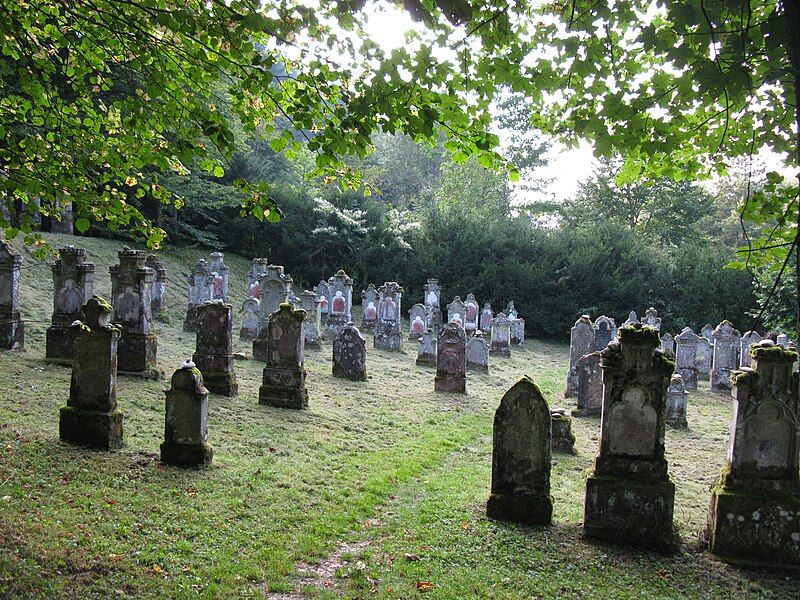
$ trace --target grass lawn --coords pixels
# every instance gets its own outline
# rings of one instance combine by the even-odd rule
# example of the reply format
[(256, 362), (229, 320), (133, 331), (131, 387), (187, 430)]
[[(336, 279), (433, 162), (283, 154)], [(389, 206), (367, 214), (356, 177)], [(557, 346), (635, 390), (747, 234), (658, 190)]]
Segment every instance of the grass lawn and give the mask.
[[(468, 396), (433, 393), (433, 370), (414, 366), (416, 344), (407, 344), (406, 354), (375, 351), (368, 342), (368, 382), (356, 383), (331, 378), (330, 344), (306, 355), (310, 404), (305, 412), (258, 406), (261, 363), (238, 360), (239, 397), (209, 397), (209, 440), (215, 451), (213, 467), (204, 471), (161, 467), (157, 451), (163, 438), (165, 382), (120, 377), (117, 397), (124, 414), (125, 448), (106, 454), (61, 445), (58, 439), (58, 408), (66, 403), (71, 370), (44, 362), (44, 334), (53, 307), (50, 269), (27, 258), (22, 275), (21, 310), (28, 321), (25, 353), (0, 352), (0, 597), (267, 597), (276, 600), (308, 596), (405, 598), (638, 597), (800, 597), (800, 576), (732, 568), (705, 552), (702, 539), (711, 482), (721, 466), (728, 440), (730, 398), (709, 393), (707, 384), (689, 397), (689, 431), (667, 432), (667, 453), (676, 490), (675, 520), (684, 542), (681, 553), (670, 557), (587, 543), (581, 537), (585, 469), (593, 463), (599, 419), (574, 419), (578, 456), (553, 455), (554, 526), (537, 530), (490, 522), (484, 517), (491, 472), (491, 430), (494, 411), (504, 391), (525, 373), (535, 379), (553, 407), (569, 405), (562, 399), (568, 356), (566, 345), (533, 341), (509, 360), (493, 359), (489, 375), (469, 374)], [(194, 351), (194, 336), (181, 331), (186, 302), (185, 275), (204, 250), (175, 249), (162, 253), (168, 270), (169, 324), (159, 324), (159, 362), (169, 376)], [(86, 248), (97, 267), (95, 292), (109, 296), (108, 265), (116, 263), (117, 242), (48, 234), (57, 246), (69, 242)], [(244, 297), (247, 260), (227, 255), (235, 314)], [(235, 349), (250, 350), (238, 341), (237, 321)]]

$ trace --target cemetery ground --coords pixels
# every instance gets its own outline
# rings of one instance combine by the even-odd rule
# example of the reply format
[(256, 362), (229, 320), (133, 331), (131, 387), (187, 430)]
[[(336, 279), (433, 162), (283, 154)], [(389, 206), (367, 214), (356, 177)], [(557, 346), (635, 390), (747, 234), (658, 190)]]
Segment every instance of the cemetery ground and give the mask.
[[(71, 370), (44, 361), (44, 334), (52, 309), (51, 271), (27, 256), (22, 270), (21, 307), (26, 321), (26, 353), (0, 352), (0, 597), (264, 597), (276, 599), (311, 597), (562, 598), (800, 597), (800, 575), (730, 567), (705, 551), (703, 539), (711, 483), (723, 463), (729, 435), (730, 397), (711, 393), (706, 382), (688, 398), (688, 431), (667, 430), (666, 452), (676, 489), (675, 522), (684, 543), (677, 554), (665, 555), (585, 542), (581, 534), (585, 469), (593, 464), (600, 419), (587, 416), (573, 419), (577, 456), (553, 454), (554, 526), (530, 529), (485, 519), (491, 474), (492, 417), (503, 393), (525, 373), (539, 385), (552, 408), (573, 406), (574, 400), (563, 400), (568, 357), (567, 345), (530, 340), (509, 359), (492, 358), (489, 374), (468, 373), (468, 396), (433, 393), (434, 369), (415, 366), (416, 345), (406, 341), (405, 353), (376, 351), (368, 340), (368, 381), (360, 383), (331, 378), (330, 343), (305, 353), (310, 407), (302, 412), (258, 405), (262, 362), (237, 360), (238, 397), (209, 396), (209, 441), (214, 447), (213, 466), (203, 471), (160, 466), (157, 453), (164, 434), (164, 389), (169, 383), (119, 376), (117, 401), (124, 412), (124, 448), (110, 453), (73, 448), (58, 441), (58, 409), (67, 402)], [(185, 275), (206, 249), (172, 249), (161, 254), (168, 271), (167, 301), (170, 324), (157, 323), (159, 363), (168, 376), (194, 351), (195, 335), (181, 331), (186, 304)], [(97, 269), (95, 292), (109, 297), (108, 266), (115, 263), (120, 242), (46, 234), (56, 247), (69, 243), (86, 248)], [(243, 299), (248, 260), (226, 254), (235, 317)], [(239, 343), (236, 320), (234, 350), (250, 352), (250, 344)], [(417, 299), (405, 298), (406, 309)]]

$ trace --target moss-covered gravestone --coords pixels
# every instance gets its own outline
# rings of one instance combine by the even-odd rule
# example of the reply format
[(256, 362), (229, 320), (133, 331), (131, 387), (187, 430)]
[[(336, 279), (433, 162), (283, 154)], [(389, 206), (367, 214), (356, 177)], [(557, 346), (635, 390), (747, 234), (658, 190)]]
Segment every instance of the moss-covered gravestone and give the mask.
[(59, 249), (59, 258), (52, 267), (54, 287), (54, 306), (51, 324), (46, 333), (46, 358), (57, 361), (72, 362), (74, 353), (73, 331), (71, 327), (73, 322), (82, 318), (81, 309), (92, 297), (95, 268), (95, 264), (86, 261), (86, 250), (72, 246)]
[(501, 312), (496, 317), (492, 319), (491, 326), (491, 332), (490, 355), (508, 358), (511, 356), (510, 342), (511, 336), (510, 332), (511, 322), (505, 314)]
[(160, 445), (161, 463), (184, 467), (195, 466), (206, 466), (211, 463), (213, 455), (213, 447), (207, 443), (208, 427), (208, 391), (204, 386), (203, 376), (193, 361), (187, 360), (172, 376), (170, 389), (165, 390), (165, 441)]
[(741, 340), (741, 335), (728, 320), (724, 320), (714, 329), (713, 336), (714, 340), (713, 357), (711, 376), (711, 389), (721, 391), (731, 390), (731, 373), (738, 368), (738, 350)]
[(587, 416), (600, 415), (602, 409), (603, 387), (601, 363), (601, 352), (593, 352), (580, 358), (577, 367), (578, 379), (577, 408), (571, 413), (575, 416)]
[(572, 431), (572, 418), (565, 409), (553, 409), (551, 412), (551, 434), (552, 432), (551, 447), (553, 452), (568, 454), (576, 454), (574, 446), (576, 439)]
[(457, 322), (450, 322), (444, 326), (437, 342), (437, 353), (435, 387), (435, 392), (452, 392), (466, 394), (466, 334), (462, 326)]
[(24, 323), (21, 319), (18, 306), (19, 292), (19, 276), (22, 257), (6, 240), (0, 240), (0, 348), (22, 350), (24, 346)]
[(283, 303), (269, 318), (266, 333), (266, 366), (264, 366), (262, 384), (259, 390), (259, 403), (282, 408), (302, 409), (308, 406), (308, 395), (305, 383), (306, 372), (304, 368), (304, 341), (305, 311), (293, 308), (290, 303)]
[(263, 362), (267, 362), (268, 346), (268, 325), (272, 314), (279, 309), (282, 304), (288, 302), (292, 289), (293, 279), (284, 272), (284, 267), (279, 265), (268, 265), (264, 274), (260, 276), (258, 282), (261, 295), (259, 309), (259, 332), (253, 340), (253, 359)]
[(418, 351), (416, 361), (416, 366), (436, 367), (437, 348), (437, 340), (432, 329), (428, 328), (423, 334), (419, 341)]
[(679, 373), (674, 373), (671, 378), (667, 394), (666, 421), (669, 426), (675, 429), (685, 429), (688, 427), (687, 416), (687, 398), (689, 393), (686, 391), (682, 377)]
[(685, 327), (676, 338), (676, 349), (675, 354), (676, 372), (681, 375), (686, 390), (697, 390), (699, 375), (699, 370), (697, 362), (698, 358), (698, 345), (700, 337), (692, 331), (689, 327)]
[(204, 259), (200, 259), (187, 277), (188, 287), (188, 303), (186, 316), (183, 327), (184, 331), (188, 332), (192, 332), (196, 331), (197, 323), (197, 308), (204, 303), (212, 300), (214, 289), (214, 277), (207, 263)]
[(235, 396), (238, 391), (238, 384), (234, 366), (232, 344), (232, 306), (219, 300), (203, 303), (197, 310), (198, 322), (196, 337), (196, 350), (192, 359), (202, 374), (205, 387), (211, 392), (227, 396)]
[(665, 414), (666, 394), (674, 363), (666, 358), (659, 346), (659, 335), (655, 329), (636, 324), (620, 328), (618, 341), (612, 343), (601, 353), (604, 387), (599, 450), (594, 468), (587, 477), (584, 523), (584, 533), (589, 538), (635, 545), (661, 545), (673, 542), (673, 520), (674, 486), (668, 475), (668, 466), (664, 456)]
[(348, 323), (333, 341), (333, 362), (332, 373), (334, 377), (348, 379), (354, 381), (363, 381), (367, 380), (366, 363), (366, 340), (352, 322)]
[(800, 475), (798, 469), (800, 458), (800, 401), (798, 397), (798, 373), (791, 370), (797, 354), (765, 340), (752, 345), (750, 352), (752, 367), (734, 372), (732, 429), (726, 464), (719, 478), (712, 487), (708, 526), (709, 547), (712, 552), (731, 561), (757, 565), (800, 568)]
[(83, 308), (84, 320), (72, 323), (74, 339), (74, 356), (69, 399), (66, 406), (60, 409), (59, 434), (62, 441), (73, 444), (100, 449), (118, 448), (122, 445), (122, 412), (117, 408), (116, 393), (117, 365), (117, 344), (121, 329), (109, 323), (111, 307), (104, 299), (96, 296), (89, 300)]
[(535, 383), (529, 377), (524, 377), (505, 393), (495, 414), (494, 420), (491, 493), (487, 503), (487, 516), (492, 519), (503, 520), (532, 525), (549, 525), (552, 521), (552, 498), (550, 494), (551, 445), (551, 414), (547, 403)]
[(594, 341), (594, 330), (592, 322), (588, 315), (582, 315), (575, 323), (570, 332), (570, 353), (569, 368), (567, 376), (567, 384), (564, 396), (568, 398), (577, 396), (578, 391), (578, 364), (581, 357), (592, 352)]

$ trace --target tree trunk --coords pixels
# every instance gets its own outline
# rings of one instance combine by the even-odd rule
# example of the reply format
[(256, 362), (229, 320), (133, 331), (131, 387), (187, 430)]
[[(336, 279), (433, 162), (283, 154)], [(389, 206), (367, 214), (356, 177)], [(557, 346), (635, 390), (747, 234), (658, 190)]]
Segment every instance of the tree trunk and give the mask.
[[(783, 5), (787, 20), (789, 53), (794, 81), (795, 124), (797, 129), (795, 136), (795, 162), (798, 169), (798, 180), (800, 184), (800, 0), (784, 0)], [(796, 218), (795, 253), (795, 267), (797, 279), (795, 292), (796, 314), (796, 323), (795, 342), (800, 345), (800, 249), (798, 249), (798, 238), (800, 234), (800, 202), (799, 200)]]

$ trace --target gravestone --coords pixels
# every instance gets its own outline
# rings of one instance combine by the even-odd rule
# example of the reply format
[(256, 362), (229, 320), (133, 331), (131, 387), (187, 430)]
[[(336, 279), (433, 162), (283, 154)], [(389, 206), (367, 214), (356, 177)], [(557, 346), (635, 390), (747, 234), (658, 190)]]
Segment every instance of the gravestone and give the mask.
[(685, 389), (683, 379), (679, 373), (674, 373), (671, 378), (667, 394), (666, 421), (668, 425), (674, 429), (686, 429), (688, 426), (686, 415), (687, 411), (687, 397), (689, 393)]
[(209, 268), (213, 277), (213, 286), (212, 299), (227, 302), (228, 294), (228, 273), (229, 269), (224, 263), (224, 255), (220, 252), (214, 252), (210, 254), (210, 261)]
[(575, 453), (574, 444), (576, 439), (572, 431), (572, 419), (565, 409), (553, 409), (551, 412), (551, 448), (553, 452), (574, 455)]
[(501, 313), (492, 320), (491, 331), (490, 355), (503, 357), (507, 358), (511, 356), (510, 343), (510, 331), (511, 323), (504, 313)]
[(253, 340), (253, 359), (264, 362), (267, 360), (268, 347), (268, 324), (272, 314), (276, 312), (282, 304), (289, 303), (289, 297), (291, 290), (292, 278), (284, 273), (284, 266), (274, 265), (268, 265), (265, 273), (261, 275), (258, 282), (261, 292), (259, 322), (259, 332)]
[(697, 336), (696, 365), (699, 380), (708, 381), (711, 370), (712, 359), (713, 355), (713, 346), (704, 336)]
[(195, 332), (197, 325), (197, 307), (213, 299), (213, 286), (214, 280), (213, 275), (204, 259), (200, 259), (187, 277), (187, 281), (189, 286), (188, 293), (188, 303), (187, 312), (183, 327), (184, 331), (189, 332)]
[(487, 502), (487, 516), (491, 519), (515, 522), (527, 525), (549, 525), (552, 521), (552, 498), (550, 494), (551, 446), (551, 414), (546, 401), (536, 384), (526, 376), (509, 389), (502, 398), (494, 417), (491, 493)]
[(672, 335), (668, 333), (666, 333), (661, 336), (661, 347), (668, 357), (675, 357), (675, 341)]
[(334, 377), (348, 379), (354, 381), (367, 381), (366, 362), (366, 340), (353, 323), (347, 323), (333, 341), (333, 362), (332, 373)]
[(709, 550), (727, 560), (748, 565), (789, 568), (797, 569), (800, 565), (800, 479), (798, 474), (800, 418), (800, 401), (798, 397), (798, 374), (792, 370), (797, 354), (765, 340), (751, 345), (751, 367), (734, 372), (732, 425), (726, 463), (712, 490), (708, 522)]
[(705, 337), (712, 345), (714, 342), (713, 333), (715, 328), (709, 323), (708, 323), (702, 327), (700, 334), (701, 337)]
[(70, 201), (63, 205), (53, 216), (51, 214), (49, 230), (52, 233), (73, 234), (74, 231), (72, 201)]
[(603, 391), (603, 383), (600, 352), (593, 352), (583, 356), (579, 359), (577, 368), (578, 376), (577, 405), (577, 410), (573, 411), (573, 416), (588, 416), (599, 415), (602, 409)]
[(601, 351), (612, 341), (616, 339), (616, 331), (617, 329), (615, 321), (604, 315), (597, 318), (592, 325), (594, 334), (594, 339), (592, 345), (592, 351)]
[(329, 309), (329, 300), (328, 300), (330, 292), (328, 284), (326, 281), (321, 281), (312, 289), (319, 297), (321, 301), (320, 305), (321, 317), (321, 325), (326, 326)]
[(300, 299), (300, 308), (306, 311), (305, 338), (305, 347), (313, 349), (322, 349), (322, 336), (320, 298), (312, 291), (307, 290), (302, 292)]
[(155, 274), (151, 269), (145, 266), (146, 252), (123, 247), (118, 253), (119, 264), (109, 267), (112, 284), (112, 294), (113, 322), (123, 327), (118, 346), (118, 371), (157, 378), (159, 374), (157, 370), (157, 338), (152, 326), (151, 301), (151, 289)]
[(209, 390), (204, 387), (204, 380), (201, 372), (192, 361), (187, 360), (172, 376), (170, 389), (165, 390), (165, 432), (164, 441), (160, 446), (160, 455), (161, 463), (181, 467), (197, 467), (210, 465), (213, 457), (213, 447), (207, 443), (208, 425), (208, 398)]
[(658, 316), (657, 310), (653, 307), (649, 307), (646, 311), (644, 316), (640, 322), (644, 325), (649, 326), (659, 331), (660, 331), (662, 319)]
[(426, 321), (428, 312), (424, 306), (424, 305), (418, 303), (413, 305), (409, 311), (409, 340), (418, 340), (424, 333), (428, 329)]
[(270, 317), (266, 330), (266, 365), (263, 370), (262, 384), (259, 389), (259, 403), (276, 407), (298, 409), (306, 408), (308, 404), (308, 394), (305, 384), (306, 372), (304, 368), (305, 312), (301, 309), (295, 309), (290, 303), (283, 303)]
[(681, 375), (686, 390), (696, 390), (698, 386), (698, 367), (697, 363), (698, 347), (698, 340), (701, 338), (695, 334), (689, 327), (685, 327), (682, 331), (676, 338), (676, 351), (675, 356), (676, 372)]
[(466, 334), (469, 336), (473, 335), (478, 329), (479, 314), (480, 308), (473, 293), (468, 293), (466, 300), (464, 302), (464, 326)]
[(444, 326), (437, 342), (437, 354), (435, 384), (435, 392), (452, 392), (466, 394), (466, 335), (462, 326), (456, 322), (450, 322)]
[(466, 353), (467, 369), (483, 372), (488, 372), (489, 368), (489, 356), (490, 346), (483, 337), (482, 331), (478, 330), (473, 337), (470, 338), (466, 345)]
[(266, 274), (269, 264), (268, 258), (252, 258), (250, 269), (247, 275), (248, 279), (248, 296), (260, 299), (261, 297), (261, 288), (259, 282), (260, 277)]
[(511, 319), (510, 330), (510, 344), (515, 347), (524, 348), (525, 334), (525, 320), (521, 318), (517, 318), (512, 320)]
[(740, 345), (740, 350), (739, 354), (740, 360), (739, 367), (749, 367), (751, 364), (750, 347), (755, 343), (762, 341), (761, 335), (756, 332), (751, 330), (744, 333), (741, 338)]
[(578, 363), (581, 357), (593, 351), (594, 343), (594, 330), (593, 325), (588, 315), (582, 315), (571, 329), (570, 336), (570, 344), (569, 367), (567, 378), (567, 387), (564, 395), (566, 398), (575, 397), (578, 390)]
[(730, 390), (732, 386), (730, 379), (730, 375), (738, 366), (736, 349), (740, 342), (741, 337), (738, 331), (734, 329), (729, 321), (724, 320), (715, 329), (713, 334), (714, 342), (711, 377), (711, 389), (716, 390)]
[(19, 312), (19, 279), (22, 256), (13, 247), (10, 243), (4, 240), (0, 240), (0, 349), (11, 349), (22, 350), (24, 346), (24, 325)]
[(778, 334), (776, 337), (776, 344), (781, 347), (785, 349), (788, 347), (789, 343), (789, 339), (787, 334)]
[(640, 323), (636, 312), (635, 311), (631, 311), (628, 318), (623, 324), (623, 326), (628, 326), (638, 324)]
[(86, 250), (70, 246), (59, 249), (59, 258), (52, 267), (54, 286), (54, 307), (51, 324), (46, 333), (46, 358), (61, 361), (71, 361), (74, 353), (72, 322), (82, 319), (82, 308), (93, 296), (95, 265), (86, 261)]
[(242, 314), (242, 323), (240, 331), (240, 341), (249, 342), (256, 338), (260, 330), (260, 302), (258, 298), (251, 296), (244, 300), (243, 304), (240, 310), (240, 314)]
[(233, 362), (232, 331), (233, 322), (232, 315), (232, 306), (219, 300), (206, 302), (198, 308), (198, 327), (196, 337), (196, 349), (192, 359), (202, 374), (202, 379), (206, 388), (211, 392), (227, 396), (235, 396), (238, 391), (238, 384)]
[(430, 328), (425, 331), (420, 339), (416, 361), (416, 365), (421, 366), (430, 366), (435, 367), (437, 358), (437, 339), (434, 335), (432, 330)]
[(491, 323), (494, 317), (494, 313), (490, 304), (491, 303), (485, 303), (483, 308), (481, 312), (480, 321), (480, 328), (484, 335), (490, 335), (491, 331)]
[(518, 313), (516, 309), (513, 301), (509, 301), (505, 310), (505, 314), (508, 316), (509, 320), (513, 320), (518, 318)]
[[(328, 315), (326, 325), (326, 334), (332, 338), (339, 334), (346, 324), (352, 321), (351, 315), (352, 299), (352, 280), (341, 268), (335, 275), (328, 280), (329, 292), (329, 298)], [(379, 318), (380, 316), (380, 306), (379, 308)]]
[(427, 282), (424, 286), (424, 305), (427, 311), (426, 324), (432, 329), (434, 336), (438, 336), (440, 330), (442, 325), (441, 304), (441, 289), (437, 278), (428, 278)]
[(379, 294), (378, 315), (379, 319), (375, 329), (373, 341), (375, 348), (393, 351), (402, 351), (403, 343), (403, 336), (400, 330), (401, 305), (403, 288), (395, 282), (385, 282), (378, 290)]
[(161, 322), (169, 322), (166, 312), (166, 284), (167, 278), (165, 264), (156, 256), (151, 254), (146, 257), (145, 266), (153, 269), (155, 276), (152, 284), (151, 295), (151, 314), (153, 318)]
[(447, 318), (448, 322), (458, 322), (463, 328), (464, 322), (465, 310), (465, 306), (458, 294), (451, 303), (447, 305)]
[(675, 487), (668, 475), (668, 466), (664, 456), (665, 414), (666, 394), (674, 364), (665, 357), (659, 346), (658, 331), (637, 324), (620, 328), (618, 340), (601, 352), (604, 387), (599, 449), (594, 468), (587, 477), (584, 523), (584, 533), (588, 538), (634, 545), (667, 545), (673, 541), (673, 511)]
[(379, 294), (373, 283), (369, 284), (366, 290), (361, 291), (362, 305), (362, 318), (361, 331), (373, 333), (378, 322), (378, 312)]
[(117, 408), (116, 391), (117, 369), (117, 344), (121, 330), (109, 322), (111, 307), (103, 298), (94, 295), (83, 307), (83, 321), (75, 320), (72, 325), (74, 337), (74, 355), (68, 403), (60, 409), (59, 434), (61, 441), (77, 445), (102, 449), (118, 448), (122, 445), (123, 427), (123, 413)]

